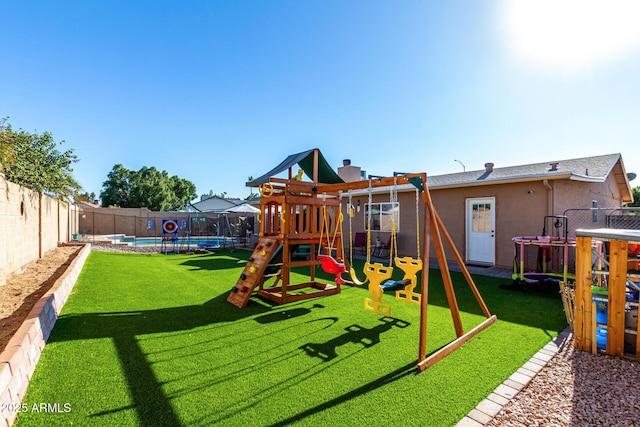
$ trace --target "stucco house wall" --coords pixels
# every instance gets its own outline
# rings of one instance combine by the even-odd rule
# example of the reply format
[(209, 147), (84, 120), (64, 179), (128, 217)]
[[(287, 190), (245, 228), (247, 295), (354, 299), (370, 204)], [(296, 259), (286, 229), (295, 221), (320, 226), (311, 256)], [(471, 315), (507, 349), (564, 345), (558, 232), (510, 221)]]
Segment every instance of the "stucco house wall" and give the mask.
[(475, 187), (435, 190), (431, 193), (434, 206), (438, 212), (462, 257), (466, 260), (466, 204), (468, 199), (483, 198), (493, 198), (495, 202), (495, 262), (497, 266), (508, 267), (512, 266), (513, 248), (512, 237), (523, 235), (540, 235), (543, 224), (543, 219), (547, 211), (547, 200), (546, 193), (541, 186), (536, 183), (516, 183)]
[(554, 196), (554, 203), (557, 214), (562, 214), (566, 209), (585, 208), (591, 208), (593, 200), (597, 201), (599, 207), (616, 207), (621, 205), (621, 200), (622, 196), (619, 188), (615, 182), (613, 177), (609, 176), (604, 183), (591, 183), (571, 181), (565, 180), (553, 182)]
[[(605, 171), (591, 177), (578, 175), (574, 172), (543, 174), (523, 176), (521, 171), (528, 169), (529, 165), (513, 168), (513, 178), (507, 176), (495, 182), (477, 180), (457, 183), (455, 173), (451, 178), (440, 176), (433, 179), (434, 185), (429, 184), (431, 198), (436, 209), (462, 258), (466, 260), (467, 247), (466, 222), (466, 204), (468, 199), (491, 198), (495, 199), (495, 266), (511, 268), (514, 254), (514, 245), (511, 239), (516, 236), (542, 235), (545, 215), (563, 215), (567, 209), (590, 208), (594, 200), (602, 207), (620, 207), (625, 201), (629, 201), (630, 188), (621, 159), (613, 155), (593, 158), (593, 162), (605, 162), (603, 167)], [(399, 255), (416, 256), (415, 219), (415, 191), (411, 188), (398, 188), (398, 199), (400, 206), (400, 227), (397, 235)], [(354, 206), (360, 206), (360, 210), (352, 220), (353, 233), (365, 231), (365, 206), (368, 202), (368, 191), (362, 191), (351, 195)], [(375, 189), (372, 195), (373, 202), (390, 202), (389, 190)], [(379, 234), (382, 241), (386, 242), (390, 233), (372, 231), (372, 240)], [(580, 162), (565, 161), (559, 164), (588, 164), (590, 157)], [(420, 217), (424, 216), (420, 205)]]
[[(402, 191), (398, 193), (398, 201), (400, 205), (400, 214), (398, 230), (396, 236), (398, 247), (398, 253), (402, 255), (417, 256), (415, 191)], [(351, 223), (353, 237), (358, 232), (366, 232), (366, 228), (367, 220), (365, 207), (368, 202), (368, 194), (360, 192), (352, 194), (352, 202), (356, 210), (355, 216), (349, 221), (346, 211), (347, 199), (343, 200), (344, 219), (343, 232), (345, 236), (349, 235), (349, 222)], [(373, 247), (378, 237), (381, 243), (386, 243), (389, 239), (391, 234), (389, 231), (371, 230), (371, 246)], [(372, 203), (386, 203), (390, 201), (389, 189), (383, 193), (379, 192), (372, 194)], [(420, 201), (419, 208), (420, 227), (422, 232), (423, 206)], [(348, 237), (345, 238), (345, 252), (348, 253)], [(420, 243), (421, 249), (423, 244), (421, 238)]]

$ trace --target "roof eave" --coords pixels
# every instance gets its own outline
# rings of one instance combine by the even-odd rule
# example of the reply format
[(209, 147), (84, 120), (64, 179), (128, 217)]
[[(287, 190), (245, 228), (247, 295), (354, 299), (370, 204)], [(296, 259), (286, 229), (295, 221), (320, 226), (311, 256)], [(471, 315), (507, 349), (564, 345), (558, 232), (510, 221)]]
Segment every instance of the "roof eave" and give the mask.
[(554, 180), (565, 179), (589, 182), (604, 182), (604, 178), (600, 177), (585, 176), (574, 174), (569, 172), (565, 173), (561, 173), (532, 175), (526, 175), (486, 180), (474, 180), (458, 182), (454, 183), (434, 184), (429, 183), (429, 189), (447, 189), (454, 188), (478, 186), (502, 184), (509, 184), (525, 182), (529, 182), (547, 180)]
[[(439, 190), (459, 188), (464, 188), (480, 186), (505, 184), (509, 184), (547, 180), (554, 180), (565, 179), (588, 182), (604, 182), (604, 178), (600, 177), (587, 176), (575, 174), (570, 173), (560, 173), (540, 175), (527, 175), (492, 179), (488, 180), (471, 180), (452, 183), (437, 184), (431, 183), (427, 177), (428, 186), (430, 190)], [(416, 188), (411, 185), (402, 185), (397, 188), (398, 192), (413, 190)], [(381, 188), (372, 189), (373, 194), (388, 192), (389, 188)], [(369, 192), (367, 190), (357, 190), (352, 194), (360, 194)]]

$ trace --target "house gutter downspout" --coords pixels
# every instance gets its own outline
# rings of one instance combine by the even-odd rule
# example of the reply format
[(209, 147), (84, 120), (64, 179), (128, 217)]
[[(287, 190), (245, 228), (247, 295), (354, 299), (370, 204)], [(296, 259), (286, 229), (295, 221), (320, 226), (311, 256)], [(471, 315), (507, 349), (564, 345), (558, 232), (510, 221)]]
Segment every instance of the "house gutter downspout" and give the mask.
[(554, 215), (553, 210), (553, 189), (549, 182), (547, 178), (542, 181), (543, 185), (547, 188), (547, 215)]

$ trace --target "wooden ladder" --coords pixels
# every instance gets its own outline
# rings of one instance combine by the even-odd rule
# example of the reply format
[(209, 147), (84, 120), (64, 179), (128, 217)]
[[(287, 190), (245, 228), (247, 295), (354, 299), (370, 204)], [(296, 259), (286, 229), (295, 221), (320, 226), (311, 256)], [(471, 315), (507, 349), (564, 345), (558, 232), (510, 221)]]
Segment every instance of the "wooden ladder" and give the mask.
[(242, 273), (228, 296), (227, 301), (241, 308), (246, 306), (255, 288), (260, 282), (269, 263), (280, 244), (277, 237), (262, 237), (257, 244)]

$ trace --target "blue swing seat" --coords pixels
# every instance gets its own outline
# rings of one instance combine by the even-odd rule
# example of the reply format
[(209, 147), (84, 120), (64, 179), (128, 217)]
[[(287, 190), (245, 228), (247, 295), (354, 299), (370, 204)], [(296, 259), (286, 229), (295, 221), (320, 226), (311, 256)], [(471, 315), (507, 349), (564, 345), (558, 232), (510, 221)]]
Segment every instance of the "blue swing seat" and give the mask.
[(393, 291), (404, 290), (404, 289), (407, 285), (411, 284), (411, 280), (407, 279), (401, 279), (403, 280), (398, 280), (396, 281), (392, 280), (388, 280), (381, 284), (380, 287), (383, 291)]

